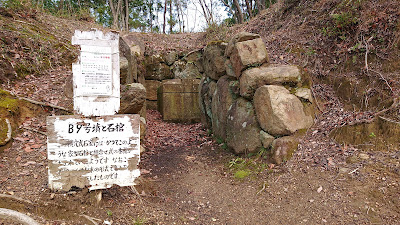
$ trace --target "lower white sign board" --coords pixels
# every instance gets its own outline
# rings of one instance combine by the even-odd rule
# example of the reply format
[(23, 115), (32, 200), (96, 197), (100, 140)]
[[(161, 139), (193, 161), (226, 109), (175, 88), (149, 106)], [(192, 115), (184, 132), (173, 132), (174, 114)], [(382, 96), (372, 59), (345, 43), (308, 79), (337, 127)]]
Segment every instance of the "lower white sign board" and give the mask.
[(140, 116), (136, 114), (129, 115), (119, 115), (96, 117), (92, 119), (84, 118), (80, 116), (52, 116), (47, 118), (47, 128), (48, 134), (47, 143), (49, 166), (49, 187), (53, 190), (69, 191), (71, 187), (75, 187), (82, 188), (89, 185), (89, 190), (102, 189), (108, 188), (115, 184), (121, 186), (130, 186), (135, 184), (134, 181), (140, 174), (138, 167), (140, 159)]

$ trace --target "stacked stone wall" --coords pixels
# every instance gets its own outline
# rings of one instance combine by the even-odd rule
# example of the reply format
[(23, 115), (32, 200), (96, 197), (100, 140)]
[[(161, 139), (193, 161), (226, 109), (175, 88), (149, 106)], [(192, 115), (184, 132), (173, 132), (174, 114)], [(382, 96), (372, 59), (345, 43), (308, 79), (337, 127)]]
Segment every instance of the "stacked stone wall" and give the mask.
[(201, 116), (201, 121), (213, 131), (214, 136), (226, 142), (228, 147), (238, 154), (244, 154), (258, 151), (262, 149), (270, 149), (276, 163), (280, 163), (290, 158), (293, 153), (297, 148), (298, 142), (305, 130), (313, 124), (313, 101), (310, 88), (311, 84), (309, 80), (299, 67), (292, 65), (278, 65), (269, 63), (265, 45), (259, 35), (248, 33), (239, 33), (233, 37), (229, 43), (219, 42), (214, 42), (205, 47), (203, 56), (204, 74), (200, 83), (199, 91)]

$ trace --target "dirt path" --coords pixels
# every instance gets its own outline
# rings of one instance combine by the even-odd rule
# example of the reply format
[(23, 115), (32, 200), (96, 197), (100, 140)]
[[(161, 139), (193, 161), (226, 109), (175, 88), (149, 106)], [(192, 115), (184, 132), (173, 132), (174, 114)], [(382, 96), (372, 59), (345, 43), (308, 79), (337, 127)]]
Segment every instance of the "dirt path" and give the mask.
[[(264, 157), (266, 153), (249, 157), (237, 157), (226, 150), (223, 143), (219, 144), (209, 136), (206, 130), (199, 124), (186, 125), (163, 122), (158, 112), (149, 110), (147, 117), (146, 153), (142, 154), (141, 169), (142, 175), (136, 187), (140, 197), (127, 187), (115, 187), (103, 191), (103, 200), (97, 205), (93, 193), (86, 190), (74, 190), (67, 193), (51, 193), (47, 187), (46, 136), (32, 130), (45, 131), (45, 116), (64, 112), (38, 108), (38, 116), (25, 119), (11, 146), (0, 150), (0, 193), (10, 197), (0, 197), (0, 207), (12, 209), (27, 213), (43, 224), (91, 224), (87, 216), (100, 223), (107, 221), (113, 224), (396, 224), (400, 220), (399, 151), (383, 152), (361, 152), (353, 148), (345, 154), (340, 153), (343, 149), (326, 137), (324, 126), (328, 121), (335, 121), (330, 113), (323, 114), (314, 127), (311, 128), (295, 158), (282, 166), (277, 166), (270, 163)], [(61, 94), (65, 80), (71, 73), (66, 70), (59, 70), (42, 77), (29, 79), (5, 88), (20, 95), (27, 94), (27, 97), (67, 107), (70, 106), (70, 100)], [(12, 197), (20, 197), (26, 201), (18, 200)], [(1, 220), (0, 224), (9, 224)]]

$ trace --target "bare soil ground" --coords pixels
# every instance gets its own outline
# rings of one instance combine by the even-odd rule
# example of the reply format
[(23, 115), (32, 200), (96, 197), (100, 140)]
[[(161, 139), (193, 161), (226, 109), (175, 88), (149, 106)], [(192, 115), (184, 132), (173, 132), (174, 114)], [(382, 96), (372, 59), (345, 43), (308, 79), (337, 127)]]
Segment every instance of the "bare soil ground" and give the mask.
[[(0, 165), (0, 207), (14, 209), (28, 214), (43, 224), (91, 224), (87, 217), (97, 222), (109, 221), (115, 224), (322, 224), (396, 224), (400, 220), (399, 151), (377, 152), (363, 152), (353, 147), (342, 147), (326, 136), (331, 125), (340, 121), (340, 115), (346, 114), (338, 105), (332, 106), (317, 118), (316, 123), (308, 132), (294, 158), (282, 166), (273, 165), (260, 155), (249, 157), (236, 156), (225, 150), (222, 144), (217, 144), (208, 134), (201, 124), (179, 124), (163, 122), (158, 112), (149, 110), (147, 117), (148, 121), (147, 138), (145, 144), (148, 151), (142, 155), (141, 167), (142, 175), (136, 187), (139, 195), (130, 187), (115, 187), (103, 191), (103, 200), (97, 204), (95, 200), (95, 193), (84, 190), (76, 190), (65, 193), (51, 193), (47, 186), (46, 136), (37, 131), (46, 131), (45, 119), (47, 115), (64, 113), (47, 108), (38, 109), (35, 117), (26, 118), (12, 144), (2, 150)], [(69, 103), (62, 94), (64, 79), (72, 73), (67, 70), (57, 70), (37, 78), (28, 79), (3, 88), (16, 93), (31, 93), (30, 97), (68, 107)], [(236, 168), (248, 168), (249, 176), (242, 178), (235, 178)], [(35, 89), (35, 85), (46, 84), (47, 89)], [(48, 92), (46, 99), (38, 99), (44, 92)], [(25, 200), (19, 200), (12, 197), (18, 197)]]

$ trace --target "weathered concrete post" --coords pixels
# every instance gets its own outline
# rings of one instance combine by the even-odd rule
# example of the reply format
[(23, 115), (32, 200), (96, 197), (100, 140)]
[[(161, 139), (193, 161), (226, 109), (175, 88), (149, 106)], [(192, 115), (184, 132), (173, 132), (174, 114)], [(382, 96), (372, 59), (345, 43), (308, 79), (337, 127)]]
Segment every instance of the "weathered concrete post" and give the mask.
[(48, 139), (47, 143), (49, 166), (49, 187), (53, 190), (69, 191), (71, 187), (82, 188), (88, 185), (90, 190), (109, 188), (114, 184), (121, 186), (128, 186), (135, 185), (134, 180), (141, 174), (137, 166), (140, 159), (140, 118), (139, 114), (121, 115), (115, 115), (120, 107), (119, 48), (119, 33), (108, 33), (104, 35), (101, 31), (94, 30), (87, 32), (76, 31), (71, 43), (81, 46), (80, 62), (73, 65), (74, 109), (77, 115), (69, 116), (52, 116), (47, 118)]

